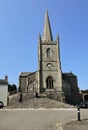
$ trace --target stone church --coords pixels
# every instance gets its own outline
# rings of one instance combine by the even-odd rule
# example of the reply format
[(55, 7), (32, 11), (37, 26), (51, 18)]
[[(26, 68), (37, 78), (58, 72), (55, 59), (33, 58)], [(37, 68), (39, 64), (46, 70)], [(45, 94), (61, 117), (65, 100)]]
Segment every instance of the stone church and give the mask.
[(64, 101), (68, 103), (75, 104), (77, 103), (79, 90), (78, 87), (77, 80), (77, 76), (72, 73), (73, 72), (63, 73), (61, 67), (60, 53), (59, 36), (57, 36), (55, 42), (53, 39), (50, 23), (48, 12), (46, 10), (44, 25), (44, 30), (42, 38), (40, 34), (39, 33), (38, 42), (38, 71), (34, 72), (21, 72), (19, 78), (19, 91), (23, 94), (29, 95), (32, 94), (36, 93), (39, 95), (45, 95), (46, 97), (61, 101), (63, 102)]

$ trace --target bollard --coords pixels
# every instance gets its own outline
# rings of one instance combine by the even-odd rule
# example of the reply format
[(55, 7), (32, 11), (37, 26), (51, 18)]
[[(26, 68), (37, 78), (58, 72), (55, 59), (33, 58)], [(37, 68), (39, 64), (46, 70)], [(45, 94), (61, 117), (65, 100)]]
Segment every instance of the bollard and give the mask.
[(78, 107), (78, 121), (82, 121), (80, 119), (80, 107)]
[(20, 93), (19, 103), (23, 102), (22, 101), (22, 93)]

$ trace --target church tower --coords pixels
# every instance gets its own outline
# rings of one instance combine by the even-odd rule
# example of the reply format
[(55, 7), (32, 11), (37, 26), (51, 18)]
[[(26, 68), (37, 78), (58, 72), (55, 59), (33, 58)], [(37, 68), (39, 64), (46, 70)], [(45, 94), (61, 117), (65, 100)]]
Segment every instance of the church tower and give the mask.
[(53, 41), (52, 33), (50, 24), (48, 12), (46, 10), (44, 25), (44, 30), (42, 38), (39, 34), (38, 43), (39, 41), (38, 46), (38, 69), (39, 75), (38, 79), (39, 83), (38, 82), (39, 86), (39, 92), (42, 93), (46, 93), (46, 94), (51, 96), (55, 98), (59, 98), (60, 102), (61, 101), (63, 100), (62, 83), (62, 74), (61, 69), (60, 54), (59, 39), (58, 35), (55, 41)]

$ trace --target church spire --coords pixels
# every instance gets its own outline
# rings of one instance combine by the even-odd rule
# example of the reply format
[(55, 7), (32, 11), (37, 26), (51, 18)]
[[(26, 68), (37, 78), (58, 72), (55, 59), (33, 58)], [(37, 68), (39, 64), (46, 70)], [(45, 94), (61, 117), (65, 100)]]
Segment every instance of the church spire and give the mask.
[(48, 11), (46, 11), (44, 25), (44, 29), (43, 36), (42, 40), (45, 41), (53, 41), (52, 33), (51, 29), (50, 24), (48, 13)]

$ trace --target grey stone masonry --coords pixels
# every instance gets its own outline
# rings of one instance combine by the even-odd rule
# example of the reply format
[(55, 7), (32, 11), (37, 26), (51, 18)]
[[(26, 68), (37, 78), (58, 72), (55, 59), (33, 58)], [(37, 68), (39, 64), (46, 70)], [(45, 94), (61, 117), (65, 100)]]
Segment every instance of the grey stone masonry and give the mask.
[[(50, 92), (53, 88), (54, 89), (56, 93), (57, 90), (59, 93), (59, 98), (61, 98), (60, 101), (62, 98), (62, 96), (60, 96), (62, 92), (62, 78), (61, 67), (60, 56), (59, 41), (59, 37), (56, 38), (56, 41), (53, 41), (52, 36), (52, 34), (50, 24), (48, 13), (49, 12), (46, 12), (45, 19), (44, 29), (44, 33), (42, 39), (39, 35), (39, 44), (38, 55), (39, 53), (38, 57), (39, 61), (38, 60), (39, 64), (39, 80), (40, 92), (42, 92), (46, 91), (47, 94), (47, 90), (48, 88)], [(54, 96), (54, 91), (52, 92)]]

